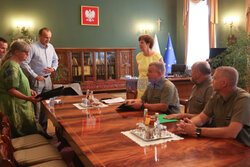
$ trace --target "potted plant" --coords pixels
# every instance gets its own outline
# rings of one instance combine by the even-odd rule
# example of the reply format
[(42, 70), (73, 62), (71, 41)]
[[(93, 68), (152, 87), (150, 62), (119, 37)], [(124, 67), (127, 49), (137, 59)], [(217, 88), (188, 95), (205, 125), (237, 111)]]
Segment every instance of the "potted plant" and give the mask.
[(16, 31), (11, 32), (9, 35), (10, 39), (10, 43), (14, 41), (14, 40), (21, 39), (22, 39), (29, 44), (32, 44), (36, 39), (35, 34), (28, 30), (30, 29), (23, 27), (20, 28), (17, 28)]
[(226, 50), (216, 57), (211, 60), (210, 64), (213, 69), (214, 69), (220, 66), (231, 66), (238, 70), (239, 76), (238, 87), (240, 87), (249, 91), (250, 85), (250, 81), (249, 83), (250, 77), (250, 58), (249, 54), (250, 48), (250, 35), (247, 35), (246, 32), (241, 30), (242, 31), (238, 31), (237, 39), (237, 43), (230, 45), (227, 46)]
[[(53, 75), (52, 79), (53, 77), (53, 83), (58, 83), (63, 80), (66, 81), (67, 77), (67, 74), (69, 70), (61, 63), (58, 63), (58, 67), (56, 71), (51, 75)], [(59, 54), (58, 57), (59, 61), (61, 58), (61, 57)]]

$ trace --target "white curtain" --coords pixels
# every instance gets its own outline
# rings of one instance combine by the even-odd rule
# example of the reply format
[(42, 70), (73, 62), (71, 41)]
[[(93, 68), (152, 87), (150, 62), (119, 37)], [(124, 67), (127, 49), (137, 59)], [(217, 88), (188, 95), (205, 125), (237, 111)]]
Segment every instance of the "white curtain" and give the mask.
[(201, 1), (197, 3), (193, 3), (191, 0), (189, 3), (189, 16), (188, 21), (189, 19), (188, 28), (188, 35), (187, 54), (187, 58), (186, 62), (188, 67), (190, 68), (193, 64), (194, 63), (198, 61), (205, 61), (209, 56), (209, 14), (207, 2), (206, 0), (205, 1)]

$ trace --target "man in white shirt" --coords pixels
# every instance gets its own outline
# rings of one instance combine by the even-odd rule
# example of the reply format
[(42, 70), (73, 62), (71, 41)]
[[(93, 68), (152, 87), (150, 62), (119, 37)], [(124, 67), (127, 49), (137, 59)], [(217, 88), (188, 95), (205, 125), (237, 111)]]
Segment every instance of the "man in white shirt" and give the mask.
[[(38, 35), (39, 39), (40, 40), (36, 42), (31, 45), (31, 49), (29, 53), (29, 55), (26, 61), (22, 63), (21, 67), (23, 68), (25, 72), (28, 76), (30, 82), (31, 88), (37, 92), (37, 94), (43, 93), (48, 91), (52, 89), (52, 84), (50, 76), (52, 72), (53, 72), (57, 69), (58, 65), (58, 57), (53, 46), (49, 43), (52, 35), (51, 31), (47, 28), (41, 28)], [(36, 117), (40, 124), (42, 126), (45, 133), (45, 137), (50, 138), (52, 137), (46, 133), (47, 127), (47, 119), (43, 108), (41, 108), (41, 103), (37, 103), (35, 106)]]

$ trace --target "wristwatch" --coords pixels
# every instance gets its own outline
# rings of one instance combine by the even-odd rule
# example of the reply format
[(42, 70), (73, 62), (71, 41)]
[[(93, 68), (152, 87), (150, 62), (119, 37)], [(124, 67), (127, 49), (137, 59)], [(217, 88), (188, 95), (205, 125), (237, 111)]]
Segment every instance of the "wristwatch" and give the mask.
[(196, 132), (197, 137), (200, 137), (201, 135), (201, 128), (199, 127), (197, 127)]

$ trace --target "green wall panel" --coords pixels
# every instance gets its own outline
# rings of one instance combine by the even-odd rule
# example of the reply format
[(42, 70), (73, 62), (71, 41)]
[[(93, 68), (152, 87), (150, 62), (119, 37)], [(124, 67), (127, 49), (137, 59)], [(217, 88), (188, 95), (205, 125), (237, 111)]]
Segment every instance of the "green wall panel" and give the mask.
[(233, 26), (233, 33), (234, 33), (240, 29), (243, 30), (247, 29), (246, 28), (246, 9), (245, 4), (246, 6), (246, 0), (219, 0), (218, 4), (219, 12), (218, 22), (216, 31), (217, 35), (217, 47), (225, 47), (226, 45), (226, 39), (230, 32), (230, 30), (229, 26), (225, 25), (224, 22), (224, 18), (228, 16), (236, 16), (239, 18), (239, 22), (237, 25)]
[[(0, 12), (1, 20), (0, 24), (1, 28), (0, 35), (8, 39), (7, 33), (13, 30), (13, 20), (21, 20), (26, 19), (32, 21), (34, 25), (33, 28), (35, 33), (37, 33), (38, 29), (44, 26), (48, 27), (53, 31), (52, 42), (56, 47), (138, 47), (138, 42), (137, 40), (140, 34), (138, 30), (138, 25), (143, 22), (150, 23), (155, 27), (154, 31), (151, 35), (157, 33), (162, 52), (164, 52), (168, 32), (171, 33), (174, 46), (176, 42), (175, 38), (176, 34), (176, 2), (172, 0), (84, 0), (45, 0), (41, 1), (35, 0), (1, 0)], [(80, 5), (99, 6), (100, 10), (100, 26), (86, 26), (80, 25)], [(161, 31), (157, 32), (157, 25), (156, 21), (159, 17), (162, 20), (161, 25)]]
[[(182, 24), (183, 0), (42, 0), (0, 0), (0, 28), (1, 26), (0, 36), (7, 38), (9, 40), (8, 34), (15, 29), (13, 26), (13, 20), (31, 20), (33, 23), (33, 30), (35, 34), (40, 28), (45, 26), (50, 28), (53, 34), (52, 41), (55, 47), (137, 47), (136, 54), (140, 51), (138, 45), (138, 38), (141, 34), (138, 29), (140, 23), (149, 23), (154, 26), (154, 30), (150, 35), (154, 36), (155, 32), (157, 34), (162, 55), (164, 55), (168, 33), (170, 33), (178, 64), (179, 63), (184, 63), (185, 51), (185, 32)], [(219, 22), (217, 26), (217, 46), (222, 48), (225, 44), (224, 42), (228, 34), (228, 29), (223, 23), (224, 17), (230, 14), (235, 14), (239, 16), (240, 20), (239, 24), (237, 28), (245, 29), (245, 0), (219, 0)], [(80, 5), (99, 6), (100, 10), (100, 26), (82, 26), (80, 23)], [(161, 18), (161, 30), (157, 31), (157, 19)]]

